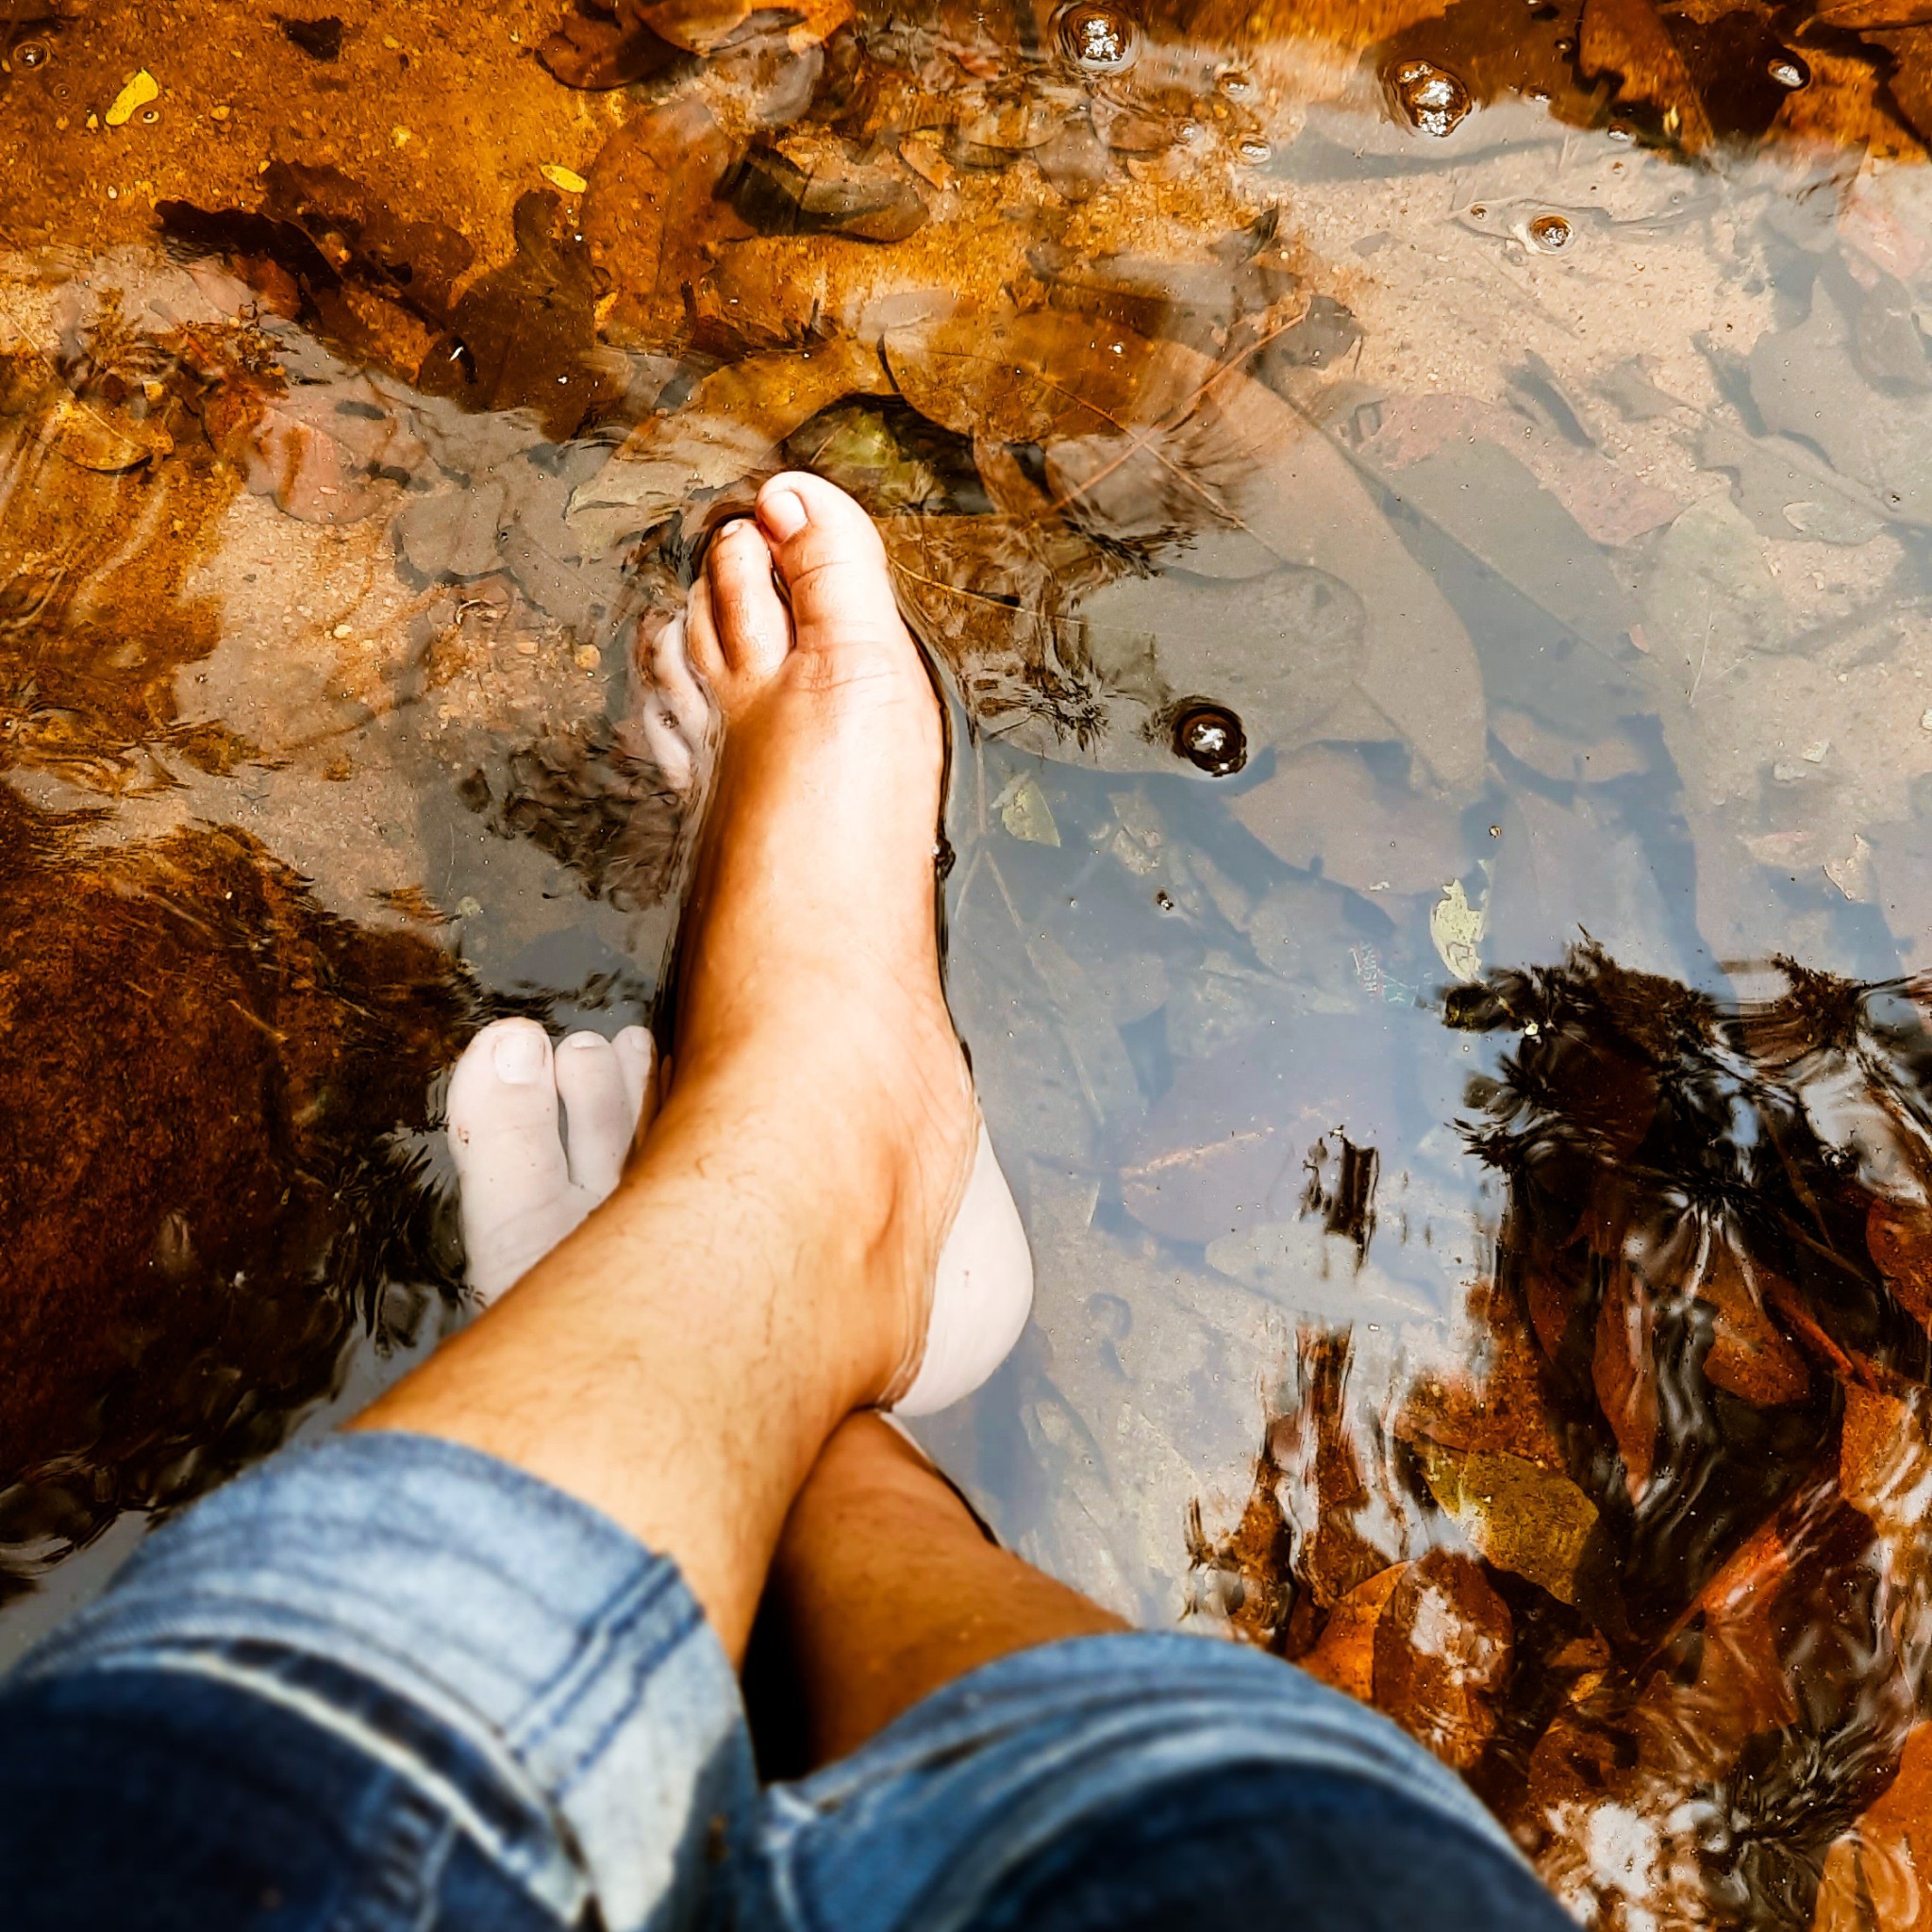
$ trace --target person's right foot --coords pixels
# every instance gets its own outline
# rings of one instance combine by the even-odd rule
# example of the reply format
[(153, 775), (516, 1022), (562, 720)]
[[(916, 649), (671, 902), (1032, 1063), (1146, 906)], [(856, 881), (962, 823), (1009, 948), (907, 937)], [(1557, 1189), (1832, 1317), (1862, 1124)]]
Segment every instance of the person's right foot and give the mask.
[[(864, 510), (836, 487), (809, 475), (783, 474), (760, 491), (758, 519), (721, 531), (688, 614), (689, 658), (724, 714), (724, 742), (680, 945), (681, 999), (670, 1110), (684, 1101), (769, 1120), (781, 1112), (795, 1174), (848, 1251), (863, 1257), (869, 1294), (849, 1311), (871, 1336), (861, 1400), (906, 1396), (932, 1340), (934, 1358), (906, 1407), (920, 1411), (966, 1391), (1012, 1346), (1030, 1303), (1031, 1271), (1016, 1212), (984, 1139), (965, 1063), (943, 1000), (936, 942), (934, 852), (944, 750), (938, 697), (893, 600), (883, 545)], [(933, 1324), (936, 1276), (950, 1284)], [(964, 1208), (964, 1218), (941, 1269), (941, 1251)]]
[[(743, 522), (722, 532), (687, 614), (650, 645), (645, 719), (660, 766), (679, 788), (692, 787), (723, 727), (724, 747), (679, 947), (683, 989), (675, 1087), (665, 1111), (732, 1152), (738, 1184), (779, 1202), (795, 1251), (771, 1258), (814, 1304), (808, 1325), (826, 1341), (835, 1375), (858, 1402), (885, 1401), (906, 1415), (928, 1414), (978, 1387), (1016, 1341), (1031, 1305), (1032, 1271), (1023, 1225), (980, 1120), (940, 987), (932, 870), (943, 751), (936, 696), (894, 606), (877, 533), (854, 501), (819, 478), (785, 475), (760, 496), (762, 527)], [(635, 1027), (616, 1046), (579, 1035), (552, 1053), (535, 1023), (510, 1020), (479, 1033), (455, 1072), (448, 1112), (472, 1286), (488, 1301), (534, 1265), (615, 1188), (649, 1061), (640, 1059), (627, 1109), (590, 1104), (643, 1048)], [(558, 1094), (571, 1109), (568, 1161), (558, 1133)]]

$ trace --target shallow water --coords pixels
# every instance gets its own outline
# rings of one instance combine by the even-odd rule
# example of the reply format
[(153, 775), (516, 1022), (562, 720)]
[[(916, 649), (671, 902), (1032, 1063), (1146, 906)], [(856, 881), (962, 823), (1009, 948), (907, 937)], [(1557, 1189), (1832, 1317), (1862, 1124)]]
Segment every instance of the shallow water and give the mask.
[(1452, 6), (750, 11), (726, 0), (268, 13), (207, 4), (124, 19), (72, 0), (0, 0), (0, 1002), (14, 1074), (0, 1118), (8, 1393), (0, 1408), (1, 1647), (14, 1648), (161, 1511), (358, 1399), (460, 1318), (460, 1265), (434, 1134), (440, 1069), (492, 1012), (609, 1027), (648, 1012), (672, 929), (680, 811), (646, 755), (633, 641), (673, 608), (708, 531), (781, 462), (817, 466), (868, 501), (954, 705), (948, 968), (955, 1009), (1040, 1261), (1038, 1319), (1008, 1369), (930, 1437), (1016, 1546), (1123, 1610), (1265, 1644), (1383, 1706), (1468, 1774), (1584, 1920), (1613, 1926), (1912, 1923), (1929, 1608), (1921, 1514), (1932, 1297), (1925, 995), (1932, 683), (1932, 71), (1909, 10), (1463, 0)]

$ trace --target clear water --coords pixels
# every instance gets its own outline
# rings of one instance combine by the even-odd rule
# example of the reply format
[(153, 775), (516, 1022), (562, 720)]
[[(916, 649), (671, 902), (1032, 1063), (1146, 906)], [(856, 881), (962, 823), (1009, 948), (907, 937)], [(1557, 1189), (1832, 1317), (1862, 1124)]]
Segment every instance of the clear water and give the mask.
[(11, 1069), (0, 1125), (8, 1391), (0, 1405), (1, 1647), (17, 1649), (161, 1511), (358, 1400), (460, 1318), (458, 1257), (434, 1136), (439, 1072), (491, 1012), (612, 1027), (648, 1012), (668, 938), (676, 808), (641, 748), (633, 632), (678, 594), (707, 532), (780, 462), (813, 464), (868, 501), (954, 705), (948, 968), (956, 1013), (1039, 1257), (1038, 1320), (1008, 1368), (930, 1438), (1015, 1546), (1123, 1610), (1270, 1646), (1381, 1705), (1466, 1773), (1582, 1918), (1607, 1925), (1905, 1922), (1931, 1603), (1921, 1512), (1932, 1305), (1924, 783), (1932, 774), (1932, 233), (1924, 31), (1898, 10), (1465, 0), (1453, 7), (758, 12), (633, 1), (291, 16), (202, 4), (148, 23), (51, 0), (0, 3), (0, 1012)]

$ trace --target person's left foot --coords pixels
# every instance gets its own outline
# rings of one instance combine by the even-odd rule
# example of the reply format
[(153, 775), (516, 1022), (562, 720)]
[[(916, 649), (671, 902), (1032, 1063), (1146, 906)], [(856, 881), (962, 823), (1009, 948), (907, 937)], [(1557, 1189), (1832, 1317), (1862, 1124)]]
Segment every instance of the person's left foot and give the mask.
[[(553, 1046), (541, 1024), (513, 1018), (487, 1025), (471, 1041), (452, 1074), (447, 1106), (447, 1136), (458, 1180), (467, 1284), (484, 1305), (498, 1297), (576, 1227), (615, 1188), (640, 1125), (656, 1111), (655, 1045), (646, 1028), (631, 1025), (612, 1039), (578, 1031)], [(568, 1148), (559, 1121), (559, 1104), (568, 1126)]]

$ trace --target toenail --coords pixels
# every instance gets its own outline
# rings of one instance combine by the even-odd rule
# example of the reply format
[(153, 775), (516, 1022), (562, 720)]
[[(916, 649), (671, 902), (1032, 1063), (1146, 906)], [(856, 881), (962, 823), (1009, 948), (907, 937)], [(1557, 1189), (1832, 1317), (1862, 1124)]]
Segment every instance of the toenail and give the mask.
[(788, 541), (801, 531), (808, 522), (808, 514), (800, 497), (791, 490), (774, 490), (766, 492), (758, 499), (758, 516), (767, 532), (778, 542)]
[(582, 1050), (600, 1046), (605, 1043), (603, 1036), (590, 1031), (582, 1031), (567, 1037), (560, 1044), (560, 1049)]
[(505, 1029), (493, 1044), (492, 1062), (499, 1078), (509, 1084), (533, 1084), (542, 1075), (546, 1058), (546, 1041), (541, 1029), (533, 1025), (518, 1025)]

